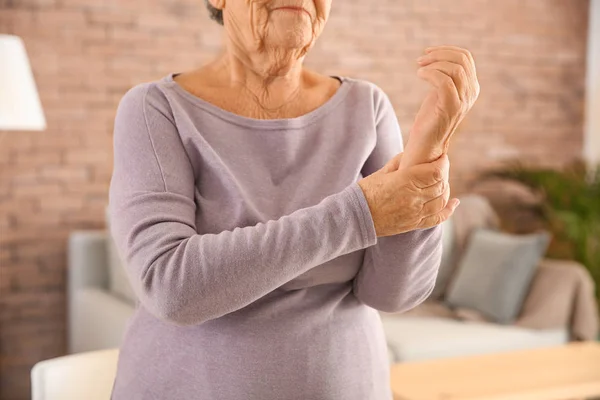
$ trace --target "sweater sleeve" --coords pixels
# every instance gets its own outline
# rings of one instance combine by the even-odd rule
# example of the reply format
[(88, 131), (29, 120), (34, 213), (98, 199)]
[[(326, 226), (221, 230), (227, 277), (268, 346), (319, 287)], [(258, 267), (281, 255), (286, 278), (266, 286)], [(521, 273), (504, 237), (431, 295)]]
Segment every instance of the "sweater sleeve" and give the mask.
[[(109, 193), (110, 228), (133, 288), (142, 305), (156, 317), (177, 325), (191, 325), (214, 319), (244, 307), (312, 268), (339, 256), (371, 246), (377, 241), (374, 231), (368, 229), (368, 215), (361, 204), (360, 189), (356, 183), (310, 207), (297, 210), (276, 220), (213, 234), (198, 234), (196, 227), (195, 174), (174, 122), (172, 112), (164, 95), (151, 82), (131, 88), (119, 102), (114, 127), (114, 166)], [(200, 178), (203, 171), (196, 171)]]
[[(404, 312), (415, 307), (426, 299), (432, 292), (440, 265), (442, 248), (441, 239), (441, 225), (425, 229), (420, 229), (396, 235), (379, 238), (376, 244), (366, 249), (363, 264), (353, 282), (353, 293), (363, 303), (380, 311), (389, 312)], [(363, 166), (362, 175), (366, 177), (381, 168), (392, 158), (403, 151), (403, 143), (399, 125), (391, 103), (386, 95), (379, 88), (376, 92), (376, 124), (377, 140), (375, 148)], [(368, 204), (364, 196), (361, 200), (368, 209)]]

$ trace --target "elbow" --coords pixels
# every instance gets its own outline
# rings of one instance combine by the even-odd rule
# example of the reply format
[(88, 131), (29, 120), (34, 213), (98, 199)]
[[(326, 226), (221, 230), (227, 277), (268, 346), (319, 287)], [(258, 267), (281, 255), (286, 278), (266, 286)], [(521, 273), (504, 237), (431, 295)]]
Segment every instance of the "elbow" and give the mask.
[(120, 240), (128, 245), (123, 250), (123, 260), (133, 288), (143, 309), (160, 321), (177, 326), (189, 326), (198, 325), (214, 318), (222, 297), (205, 277), (202, 272), (205, 267), (200, 260), (194, 262), (190, 260), (198, 259), (197, 242), (193, 241), (194, 236), (188, 236), (188, 229), (165, 234), (157, 227), (155, 232), (144, 232), (144, 236), (136, 236), (133, 232)]
[(389, 276), (383, 272), (374, 278), (366, 285), (361, 285), (355, 280), (354, 293), (361, 302), (379, 311), (390, 313), (404, 313), (418, 306), (428, 299), (434, 290), (442, 255), (441, 229), (428, 229), (428, 234), (436, 234), (426, 241), (420, 240), (421, 249), (413, 253), (400, 265), (395, 264), (386, 266), (379, 266), (383, 271), (394, 270)]
[(403, 291), (403, 293), (399, 293), (395, 296), (383, 296), (379, 295), (371, 297), (360, 296), (359, 299), (362, 303), (379, 311), (390, 313), (403, 313), (413, 309), (424, 302), (432, 293), (434, 286), (433, 284), (415, 291), (415, 289)]
[(148, 299), (147, 304), (147, 308), (151, 314), (162, 321), (172, 325), (183, 327), (188, 326), (197, 325), (205, 322), (209, 318), (204, 318), (200, 315), (190, 316), (178, 302), (173, 300), (169, 301), (167, 297), (171, 297), (166, 295), (160, 300), (156, 299)]
[(181, 327), (192, 326), (196, 326), (223, 316), (229, 312), (221, 309), (209, 301), (204, 302), (202, 307), (198, 304), (192, 304), (185, 299), (181, 300), (177, 300), (178, 297), (172, 293), (165, 293), (159, 300), (149, 301), (149, 311), (157, 318), (169, 324)]
[(230, 298), (227, 291), (218, 290), (217, 286), (196, 275), (196, 279), (191, 279), (187, 275), (182, 273), (181, 260), (175, 257), (162, 256), (144, 264), (135, 270), (143, 271), (136, 277), (140, 302), (148, 312), (158, 319), (169, 324), (179, 326), (195, 326), (220, 317), (233, 310)]
[(212, 316), (202, 310), (204, 309), (198, 306), (198, 299), (205, 297), (195, 291), (192, 299), (189, 288), (183, 287), (174, 284), (174, 281), (166, 281), (160, 279), (152, 273), (153, 268), (151, 266), (141, 280), (139, 294), (140, 302), (148, 312), (158, 319), (169, 324), (179, 326), (191, 326), (201, 324), (213, 318)]
[(203, 290), (198, 288), (173, 287), (172, 285), (165, 285), (158, 287), (143, 282), (140, 299), (142, 304), (152, 315), (166, 323), (182, 327), (199, 325), (222, 316), (232, 311), (226, 307), (226, 300), (213, 291), (207, 293)]
[(192, 314), (188, 312), (182, 301), (178, 300), (179, 296), (173, 290), (149, 290), (143, 285), (140, 298), (140, 302), (147, 311), (156, 318), (168, 324), (179, 326), (190, 326), (200, 324), (209, 319), (199, 313)]
[(395, 304), (396, 308), (394, 312), (399, 313), (403, 313), (411, 310), (415, 308), (421, 304), (430, 297), (433, 292), (435, 281), (427, 286), (420, 288), (420, 290), (413, 292), (411, 296), (405, 299), (401, 302)]

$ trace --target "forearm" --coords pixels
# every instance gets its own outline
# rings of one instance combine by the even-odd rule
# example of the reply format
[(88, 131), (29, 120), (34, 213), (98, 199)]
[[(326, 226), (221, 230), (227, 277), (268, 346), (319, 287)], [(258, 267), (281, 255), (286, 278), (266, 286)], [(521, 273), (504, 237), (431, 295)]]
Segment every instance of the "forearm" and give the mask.
[(448, 139), (432, 139), (435, 135), (429, 135), (425, 133), (413, 130), (410, 135), (400, 164), (400, 168), (407, 168), (415, 165), (432, 162), (448, 152), (449, 144), (449, 135), (445, 135)]
[(111, 216), (112, 232), (118, 243), (123, 243), (128, 273), (142, 304), (158, 317), (179, 325), (199, 324), (242, 308), (312, 268), (342, 255), (373, 245), (377, 240), (374, 230), (367, 229), (365, 212), (357, 199), (357, 190), (361, 189), (355, 184), (336, 194), (329, 196), (314, 206), (302, 209), (276, 220), (214, 234), (196, 234), (194, 228), (184, 222), (192, 220), (196, 208), (192, 200), (166, 193), (148, 193), (139, 195), (129, 201), (118, 201)]

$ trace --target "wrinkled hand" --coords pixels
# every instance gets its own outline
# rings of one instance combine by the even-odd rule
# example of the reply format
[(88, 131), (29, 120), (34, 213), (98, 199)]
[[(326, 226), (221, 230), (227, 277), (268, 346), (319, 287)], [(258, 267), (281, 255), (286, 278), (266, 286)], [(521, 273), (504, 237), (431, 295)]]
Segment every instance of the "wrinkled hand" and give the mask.
[(459, 124), (472, 107), (480, 93), (480, 86), (477, 78), (475, 65), (472, 55), (468, 50), (453, 46), (439, 46), (426, 49), (424, 55), (417, 59), (419, 65), (418, 76), (431, 84), (433, 88), (427, 95), (418, 112), (408, 141), (400, 167), (406, 167), (432, 161), (447, 153), (450, 139)]
[(404, 153), (400, 153), (392, 159), (382, 168), (358, 182), (368, 202), (375, 228), (378, 237), (394, 235), (414, 230), (432, 227), (441, 223), (451, 216), (459, 203), (458, 199), (449, 200), (450, 193), (449, 178), (449, 159), (445, 153), (436, 161), (413, 166), (408, 168), (399, 168)]

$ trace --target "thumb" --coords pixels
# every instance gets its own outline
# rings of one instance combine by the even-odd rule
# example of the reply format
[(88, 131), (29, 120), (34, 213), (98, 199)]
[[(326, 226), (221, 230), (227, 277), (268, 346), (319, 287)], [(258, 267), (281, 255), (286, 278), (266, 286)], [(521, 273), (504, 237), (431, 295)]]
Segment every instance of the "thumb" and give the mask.
[(387, 173), (395, 171), (399, 168), (401, 158), (402, 158), (403, 153), (398, 153), (398, 154), (388, 161), (381, 169), (382, 173)]
[(409, 177), (417, 187), (422, 188), (431, 186), (444, 179), (448, 179), (449, 173), (449, 159), (447, 154), (443, 154), (439, 159), (429, 163), (418, 164), (408, 168), (407, 170)]

